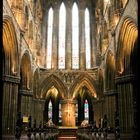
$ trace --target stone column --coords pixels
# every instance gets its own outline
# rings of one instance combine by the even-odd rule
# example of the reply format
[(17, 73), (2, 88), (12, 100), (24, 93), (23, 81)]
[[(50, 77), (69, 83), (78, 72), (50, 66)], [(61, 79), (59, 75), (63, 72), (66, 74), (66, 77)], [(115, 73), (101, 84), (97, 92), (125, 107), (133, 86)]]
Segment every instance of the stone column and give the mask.
[(80, 70), (84, 70), (86, 65), (85, 56), (85, 30), (84, 15), (84, 10), (83, 9), (79, 9), (79, 56)]
[(20, 94), (21, 102), (18, 104), (21, 104), (21, 110), (20, 108), (22, 116), (24, 114), (28, 116), (32, 115), (31, 109), (32, 111), (31, 106), (32, 108), (32, 101), (33, 91), (25, 90), (20, 90)]
[(59, 24), (59, 12), (58, 7), (55, 7), (53, 13), (54, 17), (53, 18), (53, 28), (52, 43), (52, 69), (56, 70), (57, 68), (58, 70), (58, 38)]
[(42, 28), (43, 28), (42, 31), (43, 32), (42, 35), (43, 33), (42, 38), (42, 49), (44, 52), (44, 60), (43, 58), (44, 62), (43, 62), (45, 69), (47, 66), (47, 61), (46, 63), (47, 57), (47, 52), (46, 54), (47, 50), (46, 52), (47, 48), (47, 32), (48, 26), (47, 28), (48, 24), (48, 13), (45, 11), (43, 11), (43, 15), (46, 17), (42, 19), (43, 24), (41, 25), (43, 25)]
[(120, 77), (116, 78), (117, 83), (118, 97), (118, 106), (120, 117), (120, 121), (121, 133), (130, 133), (131, 135), (133, 128), (134, 124), (133, 120), (134, 116), (133, 103), (133, 88), (132, 84), (130, 80), (132, 80), (129, 74), (128, 76)]
[(17, 77), (12, 76), (8, 75), (5, 75), (3, 78), (3, 97), (2, 114), (2, 134), (14, 134), (15, 130), (16, 118), (15, 116), (17, 115), (17, 102), (18, 92), (18, 88), (19, 78)]
[(80, 121), (79, 124), (80, 122), (80, 126), (81, 124), (84, 119), (84, 102), (85, 101), (81, 100), (80, 107), (78, 107), (78, 109), (81, 108), (78, 112), (78, 117)]
[(65, 54), (66, 58), (66, 69), (69, 70), (72, 68), (72, 14), (71, 7), (68, 6), (66, 10), (67, 10), (66, 19), (66, 56)]
[(103, 114), (106, 114), (109, 121), (108, 126), (113, 127), (114, 127), (115, 122), (114, 121), (114, 115), (116, 111), (117, 107), (116, 109), (116, 96), (117, 92), (114, 90), (108, 90), (110, 91), (106, 91), (105, 94), (105, 105), (104, 110), (106, 107), (106, 112)]
[(95, 15), (91, 14), (93, 13), (95, 12), (93, 12), (91, 13), (90, 14), (90, 32), (91, 38), (90, 36), (91, 42), (91, 68), (96, 66), (96, 56), (99, 54), (96, 54), (97, 50), (96, 41), (95, 43), (96, 35), (95, 28), (96, 30), (95, 26), (96, 28), (95, 24), (96, 22)]
[(45, 100), (41, 99), (33, 99), (33, 103), (32, 101), (33, 105), (33, 109), (32, 107), (33, 111), (32, 110), (33, 114), (33, 118), (32, 116), (33, 119), (32, 121), (33, 123), (35, 119), (36, 120), (37, 128), (39, 126), (40, 120), (43, 124), (44, 118), (44, 112), (45, 104)]

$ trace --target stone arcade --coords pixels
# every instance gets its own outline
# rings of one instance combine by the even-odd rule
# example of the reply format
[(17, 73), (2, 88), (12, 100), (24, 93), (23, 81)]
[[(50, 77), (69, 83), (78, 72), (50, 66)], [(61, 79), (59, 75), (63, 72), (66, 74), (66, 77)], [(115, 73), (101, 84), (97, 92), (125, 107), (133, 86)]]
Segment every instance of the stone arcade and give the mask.
[[(47, 138), (50, 131), (55, 139), (57, 135), (66, 135), (61, 132), (77, 135), (77, 139), (89, 139), (89, 129), (92, 135), (92, 128), (96, 123), (96, 127), (105, 132), (103, 127), (104, 114), (107, 118), (107, 129), (114, 133), (116, 131), (121, 139), (136, 139), (138, 127), (137, 124), (137, 116), (138, 92), (139, 88), (138, 83), (138, 49), (138, 1), (136, 0), (3, 0), (3, 20), (2, 37), (3, 41), (2, 52), (2, 116), (2, 135), (4, 140), (9, 137), (14, 137), (20, 127), (17, 123), (19, 112), (22, 123), (22, 129), (21, 136), (26, 135), (28, 130), (28, 135), (30, 135), (29, 128), (41, 128), (47, 124), (49, 128), (44, 127)], [(88, 125), (86, 130), (80, 127)], [(113, 135), (111, 139), (115, 139), (116, 134)], [(85, 136), (81, 134), (87, 132)], [(115, 113), (117, 114), (115, 118)]]

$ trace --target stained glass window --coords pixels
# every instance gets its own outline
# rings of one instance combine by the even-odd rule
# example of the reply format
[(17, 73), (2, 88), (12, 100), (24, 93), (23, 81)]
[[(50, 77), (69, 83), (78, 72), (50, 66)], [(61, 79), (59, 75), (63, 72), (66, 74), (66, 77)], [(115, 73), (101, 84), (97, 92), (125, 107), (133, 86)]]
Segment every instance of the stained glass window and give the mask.
[(60, 8), (59, 19), (59, 69), (64, 69), (65, 67), (65, 35), (66, 21), (66, 10), (64, 4), (65, 3), (62, 3)]
[(89, 107), (88, 102), (86, 99), (84, 105), (84, 110), (85, 120), (88, 120), (89, 118), (89, 108), (88, 105)]
[(74, 69), (78, 69), (79, 67), (79, 21), (78, 8), (76, 3), (74, 3), (72, 10), (72, 68)]
[(87, 69), (91, 68), (91, 53), (90, 38), (90, 22), (89, 15), (89, 11), (86, 7), (85, 14), (85, 38), (86, 52), (86, 67)]
[(75, 116), (76, 118), (76, 124), (78, 121), (78, 104), (76, 104)]
[(52, 38), (53, 24), (53, 10), (54, 9), (50, 8), (48, 14), (48, 33), (47, 38), (48, 36), (47, 41), (47, 68), (50, 69), (51, 69), (52, 57)]
[(59, 123), (63, 122), (62, 121), (62, 115), (61, 108), (61, 104), (59, 104)]
[(52, 103), (50, 99), (48, 106), (48, 119), (52, 119)]

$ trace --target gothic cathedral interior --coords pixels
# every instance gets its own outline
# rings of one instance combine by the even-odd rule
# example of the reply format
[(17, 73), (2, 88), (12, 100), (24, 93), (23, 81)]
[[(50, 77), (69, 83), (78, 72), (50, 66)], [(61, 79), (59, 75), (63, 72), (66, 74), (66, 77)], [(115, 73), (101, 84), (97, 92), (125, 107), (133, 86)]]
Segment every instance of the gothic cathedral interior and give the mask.
[(105, 115), (107, 118), (107, 129), (114, 130), (116, 121), (115, 114), (119, 115), (119, 128), (120, 138), (135, 140), (138, 129), (137, 119), (138, 93), (139, 89), (138, 82), (138, 67), (139, 63), (138, 56), (138, 0), (3, 0), (3, 3), (2, 52), (2, 135), (15, 135), (15, 131), (17, 124), (18, 114), (22, 118), (22, 122), (25, 130), (30, 120), (32, 128), (35, 121), (37, 127), (39, 127), (40, 123), (44, 124), (50, 122), (59, 128), (77, 128), (83, 125), (96, 125), (97, 128), (103, 128), (104, 124), (103, 121)]

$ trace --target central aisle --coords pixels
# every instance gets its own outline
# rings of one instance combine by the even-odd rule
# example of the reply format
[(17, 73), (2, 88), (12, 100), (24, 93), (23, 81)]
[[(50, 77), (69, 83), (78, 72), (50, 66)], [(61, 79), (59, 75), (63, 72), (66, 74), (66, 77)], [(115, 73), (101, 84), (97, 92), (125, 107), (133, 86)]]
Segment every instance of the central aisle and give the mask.
[(57, 138), (59, 139), (57, 140), (76, 140), (76, 137), (71, 137), (69, 136), (70, 137), (63, 136), (65, 137), (61, 136)]

